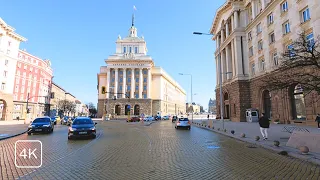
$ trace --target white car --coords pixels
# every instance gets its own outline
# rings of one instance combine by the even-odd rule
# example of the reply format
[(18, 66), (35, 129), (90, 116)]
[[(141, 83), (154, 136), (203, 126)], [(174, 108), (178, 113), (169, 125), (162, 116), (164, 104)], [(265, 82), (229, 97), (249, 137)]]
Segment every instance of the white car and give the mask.
[(153, 121), (154, 119), (154, 117), (150, 116), (148, 116), (144, 118), (144, 121)]

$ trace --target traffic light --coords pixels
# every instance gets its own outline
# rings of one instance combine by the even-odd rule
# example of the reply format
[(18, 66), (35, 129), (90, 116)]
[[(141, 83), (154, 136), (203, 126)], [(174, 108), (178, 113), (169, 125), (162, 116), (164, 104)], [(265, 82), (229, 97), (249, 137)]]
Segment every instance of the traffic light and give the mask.
[(102, 94), (105, 94), (106, 93), (106, 89), (105, 86), (102, 86)]

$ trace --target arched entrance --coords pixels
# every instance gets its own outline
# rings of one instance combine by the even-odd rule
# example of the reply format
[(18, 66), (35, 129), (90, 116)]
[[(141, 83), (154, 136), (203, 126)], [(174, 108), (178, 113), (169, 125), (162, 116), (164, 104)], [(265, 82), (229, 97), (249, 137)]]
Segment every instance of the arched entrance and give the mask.
[(129, 115), (130, 111), (130, 105), (125, 105), (125, 115)]
[(268, 90), (264, 90), (262, 94), (263, 102), (263, 112), (264, 112), (266, 117), (269, 118), (273, 117), (272, 116), (271, 100), (271, 94)]
[(296, 85), (295, 87), (290, 89), (291, 98), (291, 102), (292, 112), (293, 119), (297, 120), (301, 120), (302, 121), (306, 120), (306, 113), (305, 100), (303, 87), (300, 85)]
[(139, 105), (135, 105), (134, 108), (134, 115), (139, 115), (140, 113), (140, 106)]
[(115, 108), (115, 115), (120, 115), (121, 113), (121, 109), (120, 105), (116, 105)]
[(5, 120), (6, 116), (6, 112), (7, 104), (5, 100), (0, 99), (0, 120)]
[(225, 106), (224, 111), (224, 118), (229, 119), (230, 119), (230, 110), (229, 97), (228, 93), (225, 93), (224, 96), (224, 108)]

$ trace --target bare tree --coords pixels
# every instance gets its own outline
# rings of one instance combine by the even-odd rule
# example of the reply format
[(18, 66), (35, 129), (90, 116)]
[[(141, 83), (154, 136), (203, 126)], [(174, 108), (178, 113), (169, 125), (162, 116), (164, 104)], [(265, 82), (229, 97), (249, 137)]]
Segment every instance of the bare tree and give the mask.
[(286, 51), (282, 54), (281, 61), (279, 68), (272, 72), (267, 74), (263, 80), (264, 88), (271, 90), (281, 90), (291, 88), (297, 85), (303, 89), (305, 95), (312, 92), (316, 92), (320, 95), (320, 66), (319, 37), (315, 40), (311, 39), (307, 39), (304, 33), (300, 34), (298, 39), (293, 42), (291, 47)]
[(61, 113), (62, 112), (63, 114), (67, 114), (70, 115), (70, 113), (75, 113), (76, 108), (76, 104), (73, 102), (66, 100), (62, 100), (58, 101), (57, 105)]
[(96, 108), (92, 102), (91, 102), (87, 104), (86, 105), (89, 111), (90, 115), (95, 115), (97, 113), (97, 109)]

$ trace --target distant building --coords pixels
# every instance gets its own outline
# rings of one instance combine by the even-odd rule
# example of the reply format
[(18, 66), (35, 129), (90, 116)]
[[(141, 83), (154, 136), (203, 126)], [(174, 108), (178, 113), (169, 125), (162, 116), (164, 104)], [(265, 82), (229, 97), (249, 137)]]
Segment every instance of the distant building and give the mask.
[(216, 100), (210, 98), (208, 105), (208, 112), (211, 113), (216, 113)]
[(200, 113), (201, 111), (200, 112), (201, 106), (200, 105), (193, 103), (192, 102), (192, 106), (190, 103), (186, 103), (186, 112), (188, 113), (192, 113), (192, 109), (193, 111), (193, 113)]
[(167, 73), (160, 67), (156, 67), (152, 58), (147, 53), (146, 42), (143, 37), (138, 37), (137, 33), (137, 29), (134, 25), (134, 21), (132, 21), (132, 26), (130, 27), (128, 36), (123, 38), (119, 36), (116, 42), (116, 52), (105, 60), (106, 66), (100, 67), (100, 71), (97, 76), (98, 86), (98, 117), (101, 117), (106, 114), (116, 115), (119, 118), (125, 118), (129, 115), (138, 115), (142, 114), (149, 115), (153, 115), (160, 113), (163, 115), (185, 113), (185, 104), (186, 94), (183, 88)]

